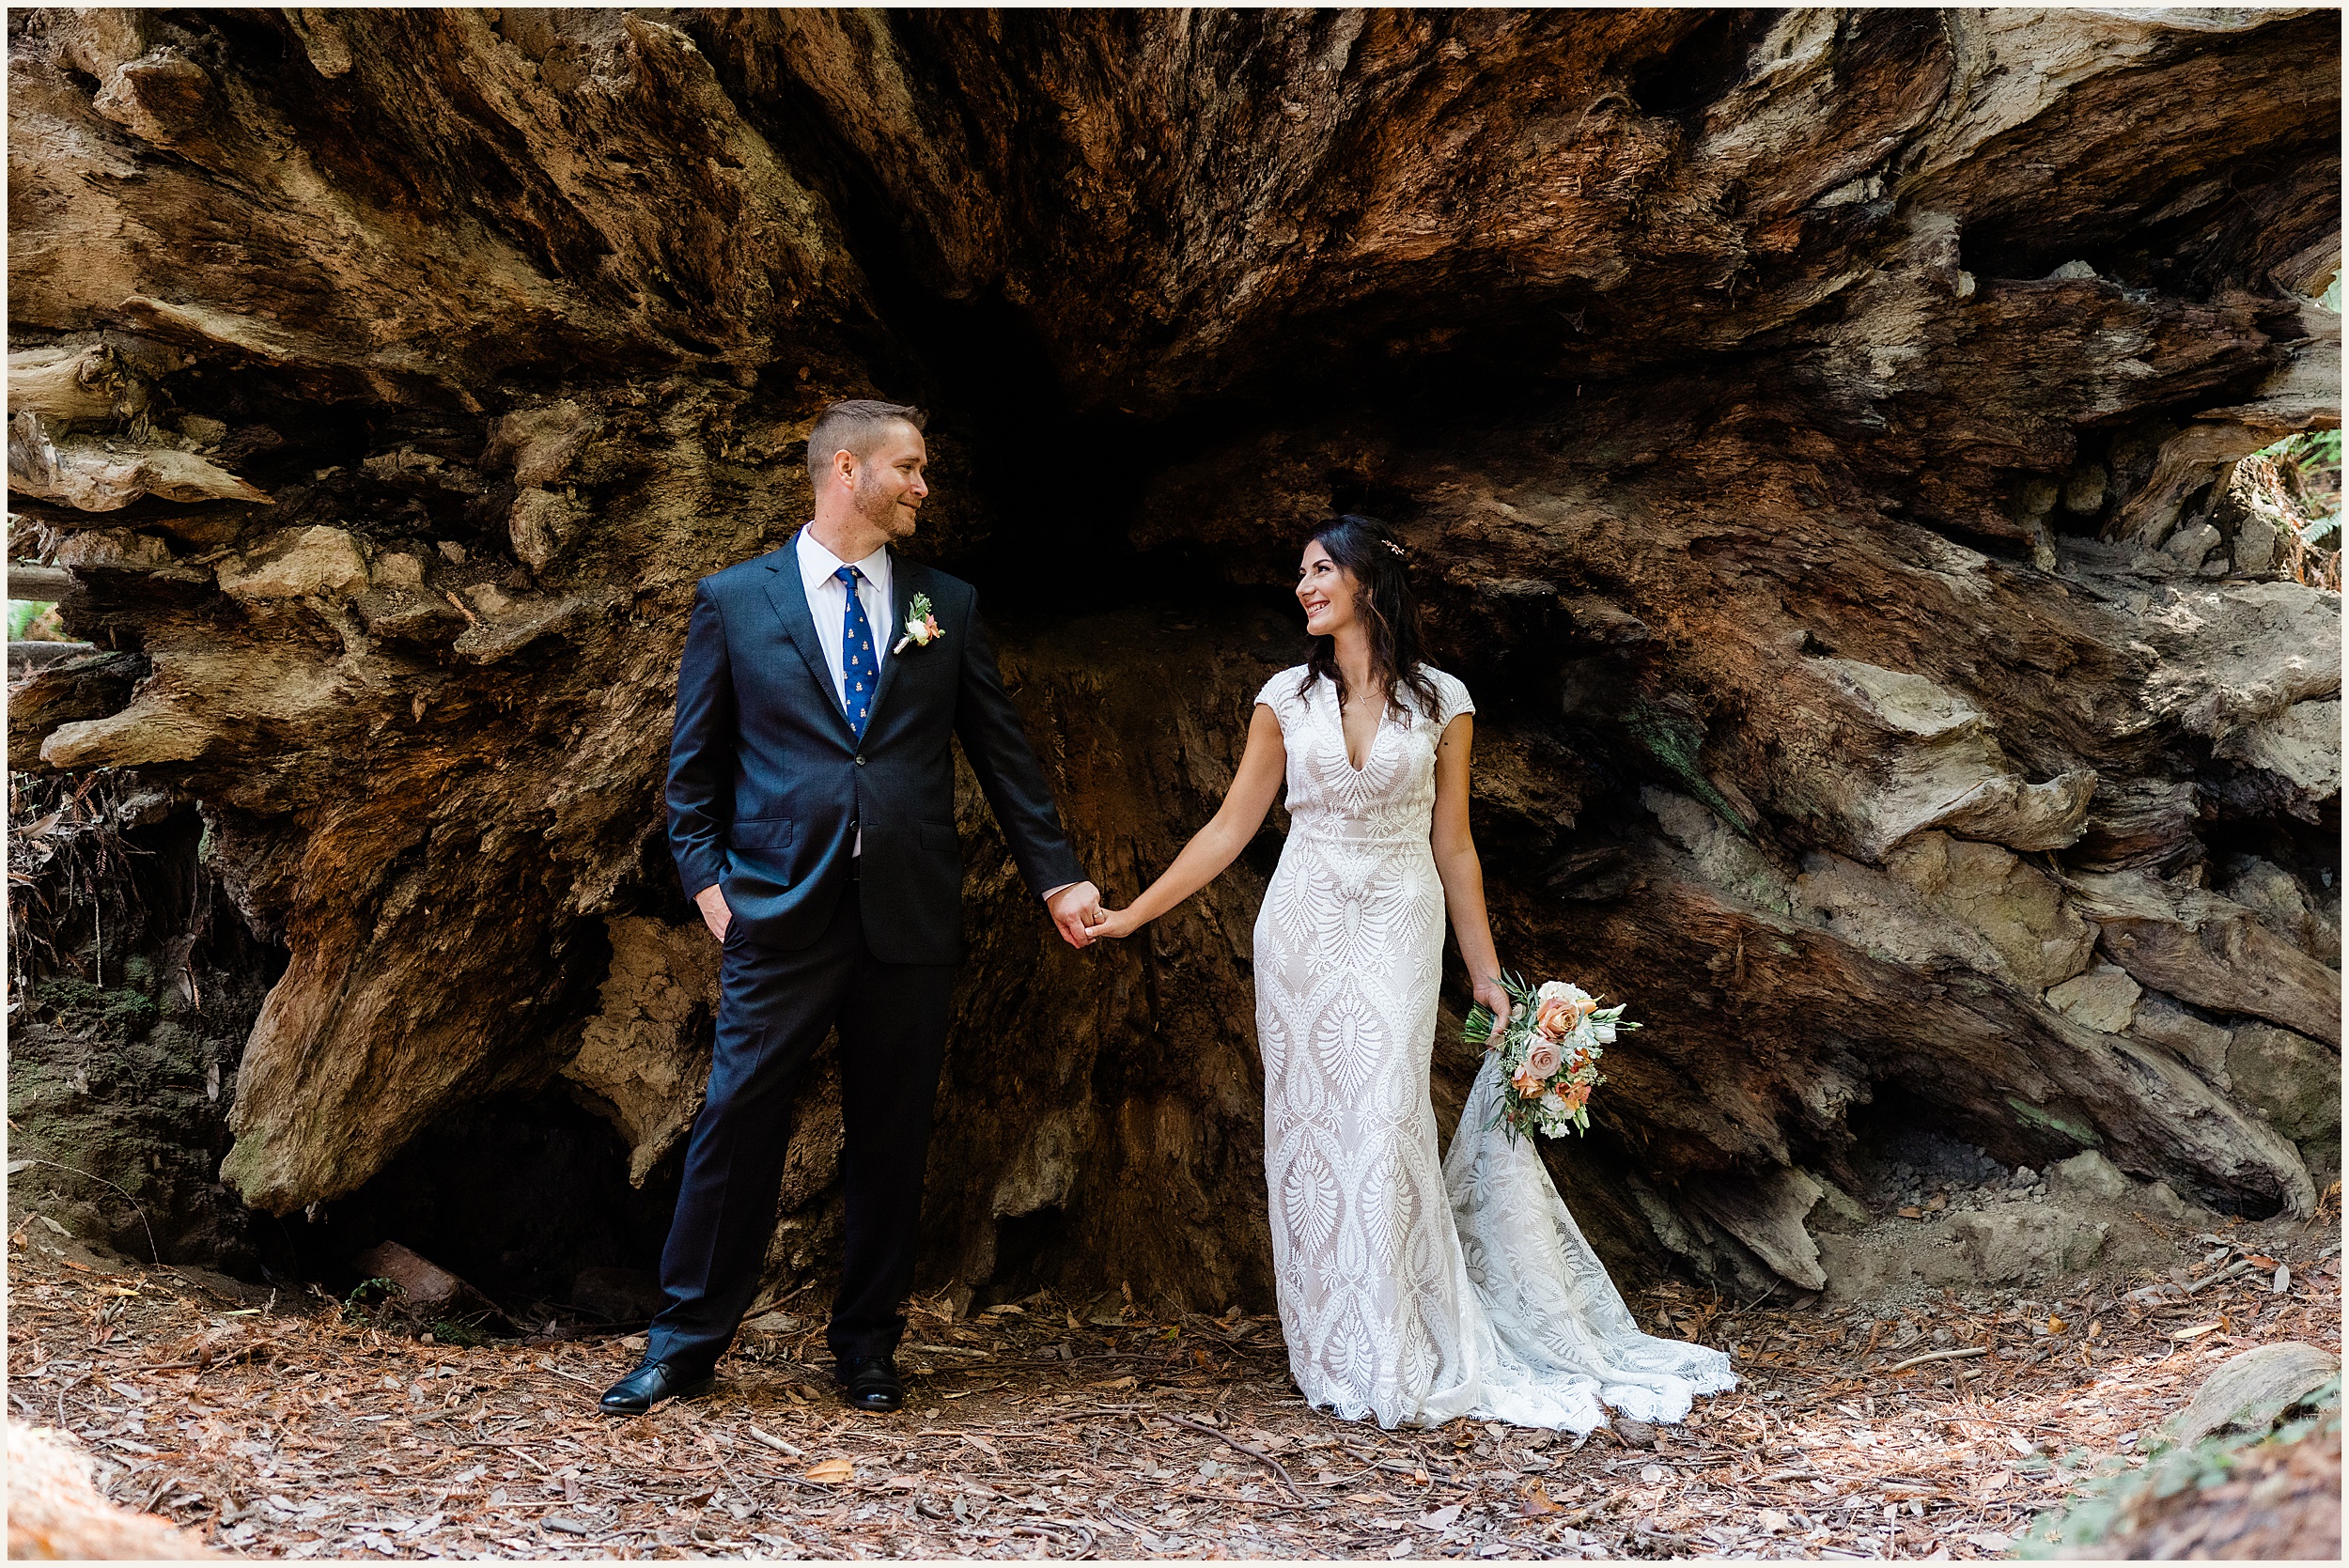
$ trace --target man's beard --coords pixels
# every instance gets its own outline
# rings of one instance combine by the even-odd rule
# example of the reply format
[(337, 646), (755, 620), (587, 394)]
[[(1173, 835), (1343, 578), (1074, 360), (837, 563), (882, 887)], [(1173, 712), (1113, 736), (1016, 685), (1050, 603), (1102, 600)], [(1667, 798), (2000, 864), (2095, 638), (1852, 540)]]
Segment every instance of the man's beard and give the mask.
[(889, 537), (901, 538), (910, 536), (914, 529), (913, 514), (899, 505), (896, 497), (887, 494), (877, 485), (860, 483), (855, 493), (853, 505), (859, 516)]

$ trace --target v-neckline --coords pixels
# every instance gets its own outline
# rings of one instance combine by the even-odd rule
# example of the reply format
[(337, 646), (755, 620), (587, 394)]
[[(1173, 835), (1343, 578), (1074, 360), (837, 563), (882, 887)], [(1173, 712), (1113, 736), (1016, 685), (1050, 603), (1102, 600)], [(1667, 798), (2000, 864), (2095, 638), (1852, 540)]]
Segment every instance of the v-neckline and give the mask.
[(1375, 757), (1376, 747), (1384, 728), (1386, 717), (1383, 706), (1374, 722), (1374, 727), (1366, 742), (1363, 763), (1358, 766), (1353, 762), (1346, 728), (1346, 717), (1335, 681), (1324, 676), (1332, 695), (1341, 755), (1349, 773), (1358, 777), (1366, 772), (1369, 762)]

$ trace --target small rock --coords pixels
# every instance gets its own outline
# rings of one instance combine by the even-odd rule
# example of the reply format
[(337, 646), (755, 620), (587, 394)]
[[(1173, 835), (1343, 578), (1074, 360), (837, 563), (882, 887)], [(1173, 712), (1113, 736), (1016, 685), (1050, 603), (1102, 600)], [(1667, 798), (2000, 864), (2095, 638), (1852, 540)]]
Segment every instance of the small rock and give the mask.
[(2090, 1150), (2052, 1166), (2047, 1173), (2046, 1188), (2061, 1198), (2076, 1201), (2119, 1202), (2129, 1196), (2133, 1184), (2101, 1153)]
[(1611, 1422), (1612, 1428), (1618, 1436), (1628, 1446), (1645, 1449), (1655, 1448), (1657, 1436), (1657, 1429), (1649, 1423), (1626, 1418), (1618, 1418)]
[(1959, 1214), (1949, 1222), (1950, 1231), (1975, 1279), (1993, 1284), (2041, 1279), (2085, 1270), (2102, 1251), (2109, 1226), (2064, 1211), (2046, 1212), (2008, 1208)]
[(2102, 965), (2049, 989), (2045, 995), (2048, 1006), (2072, 1021), (2105, 1033), (2123, 1033), (2130, 1027), (2142, 989), (2127, 972), (2113, 965)]
[(2288, 1342), (2259, 1346), (2231, 1358), (2211, 1374), (2190, 1403), (2163, 1424), (2164, 1436), (2181, 1446), (2189, 1446), (2208, 1436), (2231, 1429), (2263, 1434), (2282, 1413), (2340, 1372), (2341, 1360), (2330, 1352), (2306, 1343)]
[(2222, 542), (2219, 532), (2208, 522), (2198, 522), (2176, 530), (2164, 546), (2164, 551), (2189, 567), (2199, 567), (2211, 551)]
[(2248, 575), (2267, 572), (2275, 564), (2279, 536), (2279, 532), (2274, 520), (2257, 509), (2248, 509), (2238, 524), (2232, 553), (2235, 569)]

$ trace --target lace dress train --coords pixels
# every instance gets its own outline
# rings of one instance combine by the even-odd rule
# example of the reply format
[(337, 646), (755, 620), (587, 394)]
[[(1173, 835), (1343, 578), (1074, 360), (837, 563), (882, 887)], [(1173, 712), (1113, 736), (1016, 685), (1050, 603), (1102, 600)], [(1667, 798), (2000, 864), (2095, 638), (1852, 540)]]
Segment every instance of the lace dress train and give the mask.
[(1446, 722), (1473, 706), (1460, 682), (1435, 670), (1436, 709), (1382, 720), (1361, 768), (1348, 761), (1335, 689), (1296, 669), (1272, 678), (1258, 694), (1283, 725), (1291, 831), (1254, 931), (1258, 1033), (1267, 1077), (1267, 1168), (1277, 1290), (1293, 1374), (1307, 1398), (1349, 1419), (1375, 1418), (1383, 1425), (1432, 1424), (1461, 1416), (1584, 1432), (1607, 1420), (1606, 1405), (1650, 1422), (1683, 1420), (1696, 1395), (1735, 1386), (1723, 1352), (1642, 1334), (1555, 1189), (1534, 1148), (1488, 1126), (1499, 1084), (1493, 1059), (1480, 1070), (1448, 1157), (1440, 1159), (1429, 1086), (1446, 912), (1431, 848), (1435, 746)]

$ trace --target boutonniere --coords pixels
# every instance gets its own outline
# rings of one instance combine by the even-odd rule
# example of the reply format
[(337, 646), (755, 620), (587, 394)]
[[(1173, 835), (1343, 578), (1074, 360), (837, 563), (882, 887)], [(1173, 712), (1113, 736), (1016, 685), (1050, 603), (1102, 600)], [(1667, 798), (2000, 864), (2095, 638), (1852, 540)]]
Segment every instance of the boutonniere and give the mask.
[(905, 632), (891, 649), (893, 657), (902, 654), (909, 645), (925, 646), (942, 636), (942, 631), (936, 620), (931, 603), (926, 593), (916, 593), (909, 608), (909, 618)]

